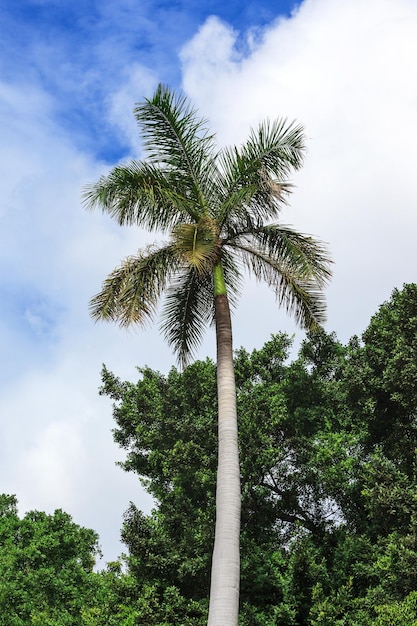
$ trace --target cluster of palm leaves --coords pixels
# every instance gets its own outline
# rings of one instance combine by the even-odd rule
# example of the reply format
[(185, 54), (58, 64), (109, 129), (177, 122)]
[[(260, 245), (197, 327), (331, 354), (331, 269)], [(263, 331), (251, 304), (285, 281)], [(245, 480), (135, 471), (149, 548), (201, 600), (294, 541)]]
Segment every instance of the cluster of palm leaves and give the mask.
[(85, 191), (85, 201), (89, 208), (99, 207), (116, 219), (120, 225), (134, 225), (169, 236), (161, 246), (150, 247), (129, 257), (109, 275), (100, 292), (91, 302), (91, 313), (95, 319), (114, 320), (125, 326), (135, 323), (142, 324), (155, 316), (160, 295), (166, 294), (161, 316), (163, 333), (183, 365), (195, 353), (205, 328), (214, 318), (213, 268), (221, 262), (229, 301), (236, 304), (244, 268), (272, 288), (278, 300), (302, 325), (310, 327), (323, 321), (325, 308), (322, 288), (329, 277), (329, 260), (325, 247), (313, 239), (277, 222), (291, 188), (287, 177), (302, 164), (305, 149), (303, 127), (280, 120), (261, 123), (242, 146), (217, 150), (214, 135), (208, 133), (206, 121), (198, 117), (185, 98), (160, 85), (153, 98), (137, 106), (135, 113), (143, 141), (145, 159), (117, 167)]

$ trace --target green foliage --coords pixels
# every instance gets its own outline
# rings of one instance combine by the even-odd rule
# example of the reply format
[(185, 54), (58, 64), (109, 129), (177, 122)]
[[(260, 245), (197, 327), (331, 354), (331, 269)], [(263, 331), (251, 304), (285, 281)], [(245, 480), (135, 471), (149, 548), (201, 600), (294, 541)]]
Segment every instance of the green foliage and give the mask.
[[(275, 335), (260, 350), (235, 352), (235, 364), (240, 437), (242, 502), (242, 565), (240, 626), (417, 626), (417, 511), (416, 484), (417, 286), (408, 285), (380, 307), (361, 339), (354, 338), (346, 347), (322, 331), (309, 334), (292, 364), (287, 361), (291, 342), (286, 335)], [(123, 382), (104, 368), (102, 393), (114, 400), (115, 439), (127, 452), (124, 470), (136, 472), (155, 499), (155, 511), (146, 516), (131, 504), (125, 515), (122, 536), (130, 552), (125, 561), (108, 564), (106, 571), (92, 572), (98, 541), (95, 532), (80, 528), (61, 510), (50, 516), (35, 511), (18, 518), (16, 497), (0, 495), (0, 625), (115, 626), (203, 626), (206, 622), (215, 497), (216, 449), (216, 366), (209, 360), (193, 364), (180, 373), (174, 367), (166, 377), (147, 368), (140, 369), (137, 383)]]
[(413, 591), (401, 601), (376, 607), (376, 610), (378, 617), (373, 621), (371, 626), (417, 626), (417, 591)]
[[(414, 622), (413, 592), (417, 587), (415, 468), (415, 430), (417, 341), (417, 286), (408, 285), (380, 308), (360, 341), (356, 337), (345, 347), (334, 336), (318, 331), (309, 334), (294, 362), (286, 362), (291, 342), (285, 335), (275, 335), (261, 350), (236, 352), (235, 363), (240, 440), (242, 497), (242, 540), (241, 625), (254, 626), (277, 623), (295, 626), (354, 626)], [(137, 383), (123, 383), (104, 368), (102, 392), (115, 400), (115, 440), (127, 450), (126, 470), (136, 472), (157, 501), (154, 513), (146, 517), (132, 505), (126, 514), (122, 536), (129, 548), (128, 569), (143, 591), (148, 583), (156, 586), (160, 599), (166, 589), (176, 588), (184, 603), (202, 603), (206, 597), (214, 514), (216, 439), (215, 365), (209, 361), (195, 363), (181, 373), (174, 369), (166, 376), (143, 368)], [(399, 362), (406, 373), (403, 381), (397, 370)]]
[[(417, 446), (417, 432), (415, 420), (415, 411), (417, 404), (417, 284), (404, 285), (403, 291), (394, 290), (391, 299), (380, 307), (362, 337), (364, 345), (352, 344), (350, 367), (346, 370), (349, 381), (349, 402), (353, 409), (365, 420), (368, 432), (366, 440), (367, 447), (371, 449), (376, 445), (382, 446), (384, 454), (395, 463), (400, 463), (403, 470), (410, 477), (414, 470), (414, 457)], [(407, 440), (406, 450), (402, 445)]]
[[(291, 559), (281, 551), (288, 541), (308, 531), (319, 537), (336, 522), (337, 502), (330, 501), (317, 470), (322, 441), (341, 428), (328, 393), (315, 371), (313, 376), (302, 360), (291, 366), (285, 365), (291, 341), (284, 335), (277, 335), (260, 350), (249, 354), (243, 350), (238, 351), (235, 359), (242, 468), (242, 577), (241, 590), (244, 621), (250, 615), (253, 624), (262, 623), (266, 615), (278, 616), (288, 624), (295, 623), (296, 615), (308, 609), (298, 607), (288, 576)], [(140, 369), (140, 378), (136, 384), (121, 382), (104, 368), (102, 392), (115, 400), (114, 416), (116, 421), (115, 439), (128, 451), (124, 469), (137, 472), (147, 488), (156, 498), (158, 506), (151, 516), (145, 516), (132, 505), (126, 515), (122, 536), (130, 551), (129, 567), (141, 585), (151, 582), (167, 587), (175, 586), (190, 601), (200, 601), (207, 598), (215, 498), (216, 436), (215, 366), (210, 360), (193, 364), (181, 373), (174, 369), (165, 377), (148, 369)], [(297, 386), (303, 386), (303, 411), (296, 401)], [(332, 337), (328, 343), (339, 358), (340, 346)], [(326, 380), (332, 377), (328, 366), (326, 370)], [(342, 464), (347, 457), (340, 454)]]
[(0, 624), (6, 626), (24, 626), (35, 624), (64, 626), (82, 625), (82, 608), (94, 598), (96, 587), (96, 579), (92, 570), (98, 550), (98, 535), (93, 531), (80, 527), (74, 523), (69, 515), (58, 509), (52, 516), (36, 511), (29, 512), (21, 520), (17, 513), (17, 502), (15, 496), (1, 495), (0, 503)]

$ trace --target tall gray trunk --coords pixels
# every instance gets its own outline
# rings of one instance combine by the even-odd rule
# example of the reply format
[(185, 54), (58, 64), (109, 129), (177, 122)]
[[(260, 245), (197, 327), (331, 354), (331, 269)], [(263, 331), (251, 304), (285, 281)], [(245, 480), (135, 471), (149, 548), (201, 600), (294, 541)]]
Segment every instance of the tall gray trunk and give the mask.
[(208, 626), (237, 626), (239, 607), (240, 559), (240, 517), (241, 503), (236, 401), (236, 390), (234, 374), (231, 320), (228, 300), (226, 295), (216, 295), (215, 302), (217, 353), (217, 380), (219, 421), (218, 426), (218, 465), (216, 499), (216, 516), (215, 537), (212, 564), (210, 599)]

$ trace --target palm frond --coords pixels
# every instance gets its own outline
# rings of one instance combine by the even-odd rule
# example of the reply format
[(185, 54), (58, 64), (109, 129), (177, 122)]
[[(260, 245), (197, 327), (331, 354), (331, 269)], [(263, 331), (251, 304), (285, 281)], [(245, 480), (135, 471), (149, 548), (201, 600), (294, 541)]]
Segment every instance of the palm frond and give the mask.
[(168, 282), (178, 268), (178, 259), (173, 246), (169, 245), (157, 249), (149, 247), (135, 256), (129, 257), (107, 277), (103, 284), (102, 289), (90, 302), (90, 312), (94, 320), (115, 321), (125, 327), (135, 323), (142, 325), (153, 319), (159, 299)]
[(242, 261), (248, 270), (253, 273), (258, 281), (263, 281), (274, 290), (279, 304), (285, 306), (286, 310), (294, 315), (296, 322), (309, 329), (325, 322), (325, 299), (322, 293), (322, 288), (331, 277), (330, 262), (325, 246), (308, 236), (298, 233), (288, 227), (269, 226), (243, 236), (229, 244), (239, 251), (242, 257)]
[(304, 127), (294, 122), (289, 122), (285, 119), (277, 119), (272, 121), (268, 120), (261, 122), (256, 131), (252, 129), (249, 138), (240, 151), (243, 158), (249, 162), (254, 162), (258, 159), (269, 175), (279, 179), (285, 178), (294, 170), (300, 169), (304, 158), (305, 148)]
[(181, 189), (173, 172), (164, 172), (153, 165), (148, 163), (133, 161), (124, 166), (117, 166), (106, 176), (102, 176), (97, 183), (86, 187), (83, 195), (84, 203), (87, 209), (101, 208), (105, 212), (116, 219), (120, 225), (131, 225), (135, 224), (151, 230), (159, 229), (163, 232), (171, 228), (177, 221), (192, 218), (198, 218), (198, 213), (195, 208), (195, 204), (186, 195), (186, 190)]
[(177, 95), (167, 87), (159, 85), (153, 97), (136, 106), (134, 113), (140, 128), (146, 151), (146, 157), (152, 163), (157, 164), (165, 170), (171, 170), (176, 173), (181, 187), (187, 189), (187, 194), (200, 209), (200, 215), (205, 209), (205, 182), (209, 181), (211, 174), (215, 172), (216, 168), (214, 156), (214, 135), (208, 133), (208, 126), (206, 120), (199, 117), (185, 96)]
[(193, 267), (186, 272), (179, 275), (169, 288), (163, 307), (161, 329), (165, 338), (176, 354), (180, 365), (186, 366), (201, 342), (205, 327), (211, 320), (214, 314), (212, 276), (206, 274), (201, 276)]
[(313, 278), (309, 280), (284, 264), (271, 261), (269, 257), (256, 250), (242, 248), (242, 258), (245, 265), (254, 274), (258, 281), (263, 281), (274, 290), (279, 305), (284, 307), (289, 314), (293, 315), (297, 323), (305, 328), (312, 329), (323, 324), (326, 319), (326, 302), (320, 286)]
[(254, 216), (254, 212), (249, 209), (256, 201), (256, 195), (259, 189), (255, 184), (249, 185), (233, 190), (230, 194), (219, 206), (219, 213), (223, 216), (227, 215), (228, 219), (223, 221), (222, 226), (222, 234), (224, 239), (232, 237), (238, 232), (245, 231), (249, 231), (256, 228), (262, 224), (258, 216)]
[(299, 232), (289, 226), (273, 224), (254, 229), (248, 232), (238, 234), (235, 238), (230, 240), (230, 245), (237, 247), (249, 243), (252, 248), (257, 250), (273, 261), (284, 264), (288, 267), (294, 268), (299, 275), (308, 278), (313, 278), (319, 286), (324, 287), (329, 281), (332, 275), (331, 268), (332, 262), (326, 244), (310, 236)]
[[(222, 223), (238, 222), (245, 214), (258, 224), (267, 220), (276, 219), (291, 190), (291, 185), (287, 179), (291, 172), (301, 167), (305, 150), (303, 126), (278, 119), (272, 122), (268, 121), (261, 123), (256, 131), (252, 130), (248, 141), (240, 147), (224, 149), (219, 156), (219, 167), (223, 174), (223, 178), (221, 182), (223, 201), (220, 212), (220, 219)], [(236, 194), (241, 189), (251, 190), (248, 198), (242, 195), (241, 202)], [(237, 201), (235, 205), (230, 200), (235, 197)]]

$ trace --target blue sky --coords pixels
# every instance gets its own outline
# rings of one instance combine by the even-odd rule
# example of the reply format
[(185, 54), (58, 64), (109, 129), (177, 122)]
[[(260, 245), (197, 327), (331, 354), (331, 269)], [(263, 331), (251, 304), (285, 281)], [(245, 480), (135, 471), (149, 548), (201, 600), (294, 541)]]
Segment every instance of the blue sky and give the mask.
[[(19, 84), (36, 83), (54, 96), (54, 117), (72, 136), (79, 148), (88, 150), (109, 163), (128, 154), (129, 147), (118, 137), (106, 119), (105, 109), (108, 92), (116, 87), (133, 62), (151, 68), (161, 82), (177, 85), (182, 81), (177, 56), (182, 47), (210, 15), (215, 15), (235, 28), (238, 33), (260, 30), (279, 15), (289, 15), (297, 3), (286, 0), (271, 2), (264, 1), (242, 3), (236, 0), (229, 2), (166, 1), (162, 2), (129, 0), (98, 2), (90, 1), (36, 1), (6, 2), (0, 13), (2, 28), (2, 48), (1, 69), (3, 77)], [(241, 54), (245, 54), (246, 43), (243, 35), (235, 43)]]
[[(0, 492), (16, 493), (22, 510), (64, 508), (79, 523), (99, 531), (106, 560), (115, 559), (122, 549), (118, 541), (123, 512), (131, 499), (146, 511), (152, 505), (135, 478), (114, 465), (123, 455), (111, 439), (112, 419), (109, 401), (98, 395), (102, 362), (121, 378), (136, 379), (136, 366), (148, 365), (166, 373), (176, 361), (154, 326), (145, 332), (124, 332), (110, 325), (93, 325), (88, 314), (88, 300), (121, 259), (154, 239), (136, 228), (119, 228), (109, 217), (84, 211), (81, 200), (83, 186), (96, 180), (121, 159), (140, 158), (141, 150), (132, 113), (135, 103), (151, 93), (159, 81), (183, 90), (215, 130), (220, 145), (239, 143), (261, 119), (282, 116), (304, 123), (308, 147), (305, 165), (294, 179), (294, 192), (281, 220), (327, 241), (335, 262), (333, 280), (326, 293), (328, 304), (327, 330), (336, 332), (343, 342), (363, 331), (380, 304), (402, 283), (415, 281), (416, 205), (414, 138), (417, 134), (417, 86), (413, 79), (417, 54), (417, 4), (412, 0), (304, 0), (300, 2), (164, 2), (129, 0), (99, 2), (52, 0), (9, 2), (0, 4), (0, 80)], [(258, 348), (275, 332), (285, 330), (300, 341), (304, 335), (276, 304), (269, 291), (247, 280), (233, 323), (235, 347)], [(214, 356), (214, 338), (210, 329), (198, 357)]]

